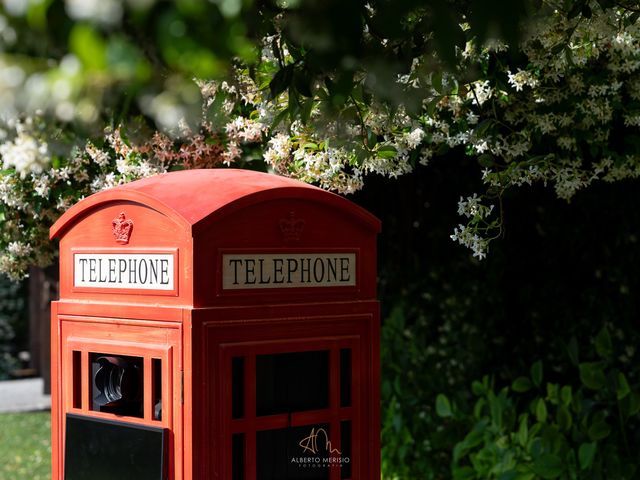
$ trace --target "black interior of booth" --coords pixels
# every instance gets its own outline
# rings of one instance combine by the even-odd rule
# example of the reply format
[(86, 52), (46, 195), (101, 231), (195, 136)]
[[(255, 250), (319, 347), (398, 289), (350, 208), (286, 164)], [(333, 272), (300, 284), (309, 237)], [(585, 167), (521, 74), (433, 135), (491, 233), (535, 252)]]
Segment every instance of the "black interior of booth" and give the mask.
[(260, 416), (323, 409), (329, 407), (329, 350), (320, 350), (318, 351), (297, 352), (265, 355), (257, 355), (256, 360), (256, 415)]
[(165, 448), (166, 442), (166, 429), (71, 414), (66, 415), (64, 480), (114, 480), (118, 479), (153, 480), (165, 480), (166, 462)]
[[(247, 451), (246, 433), (234, 433), (231, 438), (232, 480), (244, 480), (247, 456), (255, 458), (257, 480), (326, 480), (330, 478), (332, 468), (340, 468), (340, 479), (352, 479), (351, 453), (352, 433), (350, 420), (340, 421), (339, 442), (335, 439), (328, 421), (314, 424), (282, 428), (258, 430), (255, 434), (255, 451)], [(327, 411), (326, 417), (329, 421), (330, 397), (330, 349), (255, 355), (255, 414), (257, 418), (286, 414), (290, 416), (298, 412)], [(232, 392), (232, 419), (242, 419), (245, 415), (245, 392), (246, 357), (237, 355), (231, 360)], [(339, 407), (351, 407), (352, 367), (351, 349), (344, 348), (339, 350)]]

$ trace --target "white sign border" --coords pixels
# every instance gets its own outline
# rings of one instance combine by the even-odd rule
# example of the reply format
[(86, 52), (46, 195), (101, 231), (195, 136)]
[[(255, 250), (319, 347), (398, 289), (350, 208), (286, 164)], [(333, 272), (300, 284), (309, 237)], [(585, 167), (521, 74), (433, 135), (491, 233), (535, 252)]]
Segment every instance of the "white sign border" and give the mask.
[[(117, 294), (132, 295), (179, 296), (180, 279), (179, 275), (180, 267), (180, 263), (179, 248), (175, 247), (157, 248), (152, 247), (148, 248), (133, 248), (129, 249), (102, 247), (72, 247), (70, 250), (70, 291), (76, 293)], [(75, 285), (75, 254), (131, 255), (171, 255), (173, 258), (173, 269), (171, 274), (173, 278), (173, 287), (170, 289), (146, 288), (138, 286), (132, 287), (113, 286), (113, 287), (103, 285), (89, 286)]]

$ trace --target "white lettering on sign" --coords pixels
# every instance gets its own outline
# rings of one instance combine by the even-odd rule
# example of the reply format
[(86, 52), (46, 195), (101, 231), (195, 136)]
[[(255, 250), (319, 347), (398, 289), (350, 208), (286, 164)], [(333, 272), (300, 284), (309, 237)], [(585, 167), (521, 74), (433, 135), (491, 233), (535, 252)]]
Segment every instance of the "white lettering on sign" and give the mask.
[(121, 254), (74, 253), (74, 287), (112, 288), (158, 290), (174, 290), (174, 254), (125, 253)]
[(310, 254), (223, 254), (223, 290), (237, 289), (286, 288), (356, 286), (356, 253), (312, 253)]

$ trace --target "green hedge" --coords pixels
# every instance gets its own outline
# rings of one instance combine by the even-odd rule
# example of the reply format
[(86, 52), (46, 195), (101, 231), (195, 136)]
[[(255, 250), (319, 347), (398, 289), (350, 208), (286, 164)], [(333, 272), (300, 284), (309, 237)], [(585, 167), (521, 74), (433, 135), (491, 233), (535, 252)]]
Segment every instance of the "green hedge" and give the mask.
[(4, 276), (0, 276), (0, 380), (8, 378), (9, 373), (20, 365), (17, 359), (17, 353), (22, 349), (26, 348), (28, 327), (26, 311), (27, 306), (26, 297), (26, 289), (23, 283), (13, 283)]

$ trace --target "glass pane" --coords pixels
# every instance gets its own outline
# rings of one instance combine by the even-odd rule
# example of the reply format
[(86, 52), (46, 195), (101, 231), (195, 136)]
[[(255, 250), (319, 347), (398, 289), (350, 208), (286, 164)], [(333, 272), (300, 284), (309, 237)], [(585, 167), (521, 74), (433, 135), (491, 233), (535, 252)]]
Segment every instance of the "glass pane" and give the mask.
[(126, 416), (131, 416), (143, 418), (143, 398), (144, 394), (143, 377), (143, 358), (119, 355), (112, 355), (101, 353), (90, 353), (91, 375), (92, 410)]
[(329, 452), (334, 449), (328, 439), (329, 428), (327, 424), (319, 424), (285, 429), (261, 431), (257, 432), (257, 445), (256, 460), (257, 480), (328, 480), (333, 458)]
[(244, 357), (232, 357), (232, 419), (244, 418)]
[(72, 356), (72, 376), (73, 380), (72, 391), (73, 398), (72, 399), (72, 404), (74, 408), (81, 408), (82, 388), (81, 374), (82, 370), (81, 361), (81, 355), (82, 355), (80, 351), (73, 351)]
[(340, 458), (341, 472), (341, 478), (348, 479), (352, 477), (352, 472), (351, 463), (352, 465), (351, 450), (352, 435), (351, 428), (351, 421), (341, 421), (341, 442), (340, 446), (341, 454)]
[(154, 420), (162, 420), (162, 368), (161, 359), (154, 358), (152, 361), (152, 379), (153, 401), (152, 399), (153, 407), (153, 416)]
[(351, 372), (352, 365), (351, 356), (351, 349), (341, 349), (340, 354), (340, 407), (347, 407), (351, 406), (351, 391), (352, 387)]
[(329, 365), (329, 350), (318, 351), (301, 352), (267, 355), (257, 355), (256, 360), (256, 414), (259, 416), (329, 408), (329, 383), (328, 379)]
[(244, 469), (244, 462), (245, 440), (245, 434), (232, 434), (232, 480), (244, 480), (245, 476)]

